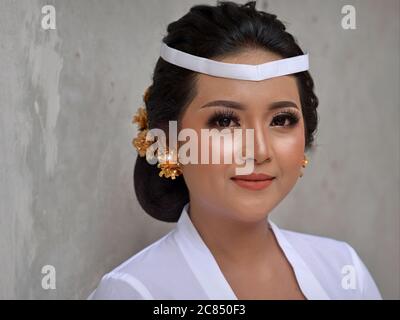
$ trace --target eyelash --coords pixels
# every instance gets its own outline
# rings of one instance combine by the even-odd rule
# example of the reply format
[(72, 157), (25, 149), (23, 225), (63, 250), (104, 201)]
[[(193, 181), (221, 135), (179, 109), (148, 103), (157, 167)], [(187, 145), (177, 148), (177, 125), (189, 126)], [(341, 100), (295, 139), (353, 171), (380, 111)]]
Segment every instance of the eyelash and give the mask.
[(217, 125), (217, 122), (224, 119), (228, 119), (231, 121), (233, 121), (237, 123), (235, 124), (239, 124), (239, 119), (236, 115), (232, 110), (218, 110), (214, 112), (214, 113), (210, 118), (207, 123), (208, 126), (211, 127), (215, 127), (228, 128)]
[[(219, 120), (220, 121), (226, 119), (230, 120), (229, 123), (232, 121), (239, 125), (240, 120), (234, 111), (230, 110), (216, 110), (210, 118), (207, 123), (208, 127), (212, 127), (229, 128), (229, 126), (225, 127), (217, 124)], [(274, 116), (272, 122), (276, 121), (277, 118), (285, 120), (289, 118), (290, 124), (277, 127), (294, 127), (298, 123), (300, 119), (296, 112), (289, 109), (280, 112)]]

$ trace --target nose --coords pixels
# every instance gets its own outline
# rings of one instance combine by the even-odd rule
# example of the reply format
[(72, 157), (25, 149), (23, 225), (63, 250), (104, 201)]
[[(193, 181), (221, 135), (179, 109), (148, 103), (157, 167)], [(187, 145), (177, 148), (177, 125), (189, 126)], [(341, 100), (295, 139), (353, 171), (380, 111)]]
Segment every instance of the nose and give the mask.
[[(269, 162), (271, 159), (271, 149), (269, 144), (268, 131), (265, 125), (260, 124), (256, 124), (253, 129), (252, 127), (254, 133), (253, 154), (255, 163), (260, 164), (264, 163), (265, 161)], [(250, 148), (252, 147), (251, 145)]]

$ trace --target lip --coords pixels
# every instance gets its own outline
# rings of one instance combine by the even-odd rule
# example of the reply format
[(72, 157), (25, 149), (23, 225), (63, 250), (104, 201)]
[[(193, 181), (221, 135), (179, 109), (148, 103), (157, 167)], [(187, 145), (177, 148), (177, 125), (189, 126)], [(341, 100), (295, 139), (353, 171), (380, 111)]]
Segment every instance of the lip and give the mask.
[(265, 174), (252, 174), (250, 175), (243, 175), (235, 176), (231, 178), (238, 186), (248, 189), (253, 190), (261, 190), (266, 188), (271, 185), (275, 177), (270, 176)]
[(258, 174), (252, 173), (254, 174), (246, 175), (238, 175), (231, 178), (233, 179), (237, 179), (249, 181), (259, 181), (270, 180), (274, 178), (275, 177), (265, 174)]

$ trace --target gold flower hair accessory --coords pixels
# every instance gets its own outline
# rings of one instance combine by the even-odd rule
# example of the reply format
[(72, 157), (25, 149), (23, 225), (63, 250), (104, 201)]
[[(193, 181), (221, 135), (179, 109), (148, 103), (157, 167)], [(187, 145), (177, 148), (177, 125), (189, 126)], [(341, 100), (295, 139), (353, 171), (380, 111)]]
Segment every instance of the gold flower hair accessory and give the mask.
[(180, 163), (174, 159), (175, 152), (173, 151), (167, 151), (167, 152), (158, 157), (158, 159), (159, 163), (158, 163), (157, 167), (161, 169), (159, 175), (161, 177), (165, 176), (165, 178), (170, 178), (173, 180), (175, 180), (177, 176), (181, 175), (182, 173), (182, 169)]
[[(132, 139), (132, 143), (138, 152), (139, 156), (143, 157), (146, 156), (147, 148), (153, 144), (153, 141), (149, 140), (146, 140), (146, 138), (149, 128), (147, 113), (145, 107), (140, 107), (137, 112), (132, 119), (132, 123), (137, 123), (139, 132), (136, 138)], [(178, 176), (182, 174), (182, 170), (179, 162), (174, 160), (174, 151), (166, 151), (165, 153), (158, 157), (158, 163), (157, 167), (161, 169), (159, 175), (160, 177), (171, 178), (173, 181)], [(149, 96), (149, 87), (143, 96), (143, 100), (146, 104), (148, 100)]]
[(133, 145), (137, 150), (140, 156), (143, 157), (146, 155), (146, 151), (148, 147), (152, 144), (152, 141), (150, 141), (146, 140), (146, 136), (148, 132), (148, 125), (147, 114), (146, 110), (142, 107), (140, 107), (137, 112), (134, 116), (132, 120), (132, 123), (137, 123), (139, 132), (136, 138), (133, 139), (132, 142)]
[(146, 110), (142, 107), (140, 107), (137, 112), (134, 116), (132, 122), (132, 123), (136, 123), (138, 124), (138, 128), (140, 131), (147, 130), (148, 128), (148, 123), (147, 114)]

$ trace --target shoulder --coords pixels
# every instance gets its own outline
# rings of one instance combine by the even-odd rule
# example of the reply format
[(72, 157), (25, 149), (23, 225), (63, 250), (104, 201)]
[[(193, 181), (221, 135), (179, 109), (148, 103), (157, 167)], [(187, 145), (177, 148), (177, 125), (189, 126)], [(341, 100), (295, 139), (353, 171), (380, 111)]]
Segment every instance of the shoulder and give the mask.
[(351, 257), (351, 251), (352, 247), (346, 242), (327, 237), (321, 236), (281, 229), (282, 235), (283, 233), (285, 237), (290, 243), (290, 244), (304, 254), (312, 255), (312, 256), (329, 259), (330, 258), (334, 261), (348, 261)]
[(168, 276), (163, 274), (163, 270), (171, 270), (172, 266), (168, 266), (173, 260), (175, 255), (180, 254), (177, 250), (172, 236), (173, 230), (167, 234), (138, 252), (102, 277), (96, 289), (90, 295), (87, 299), (155, 299), (149, 289), (152, 283), (157, 283), (162, 278)]
[(336, 293), (341, 297), (351, 297), (359, 299), (382, 299), (375, 282), (372, 277), (369, 271), (356, 251), (349, 243), (331, 238), (281, 229), (283, 235), (303, 259), (304, 261), (314, 274), (318, 276), (321, 283), (325, 284), (326, 287), (334, 287)]

